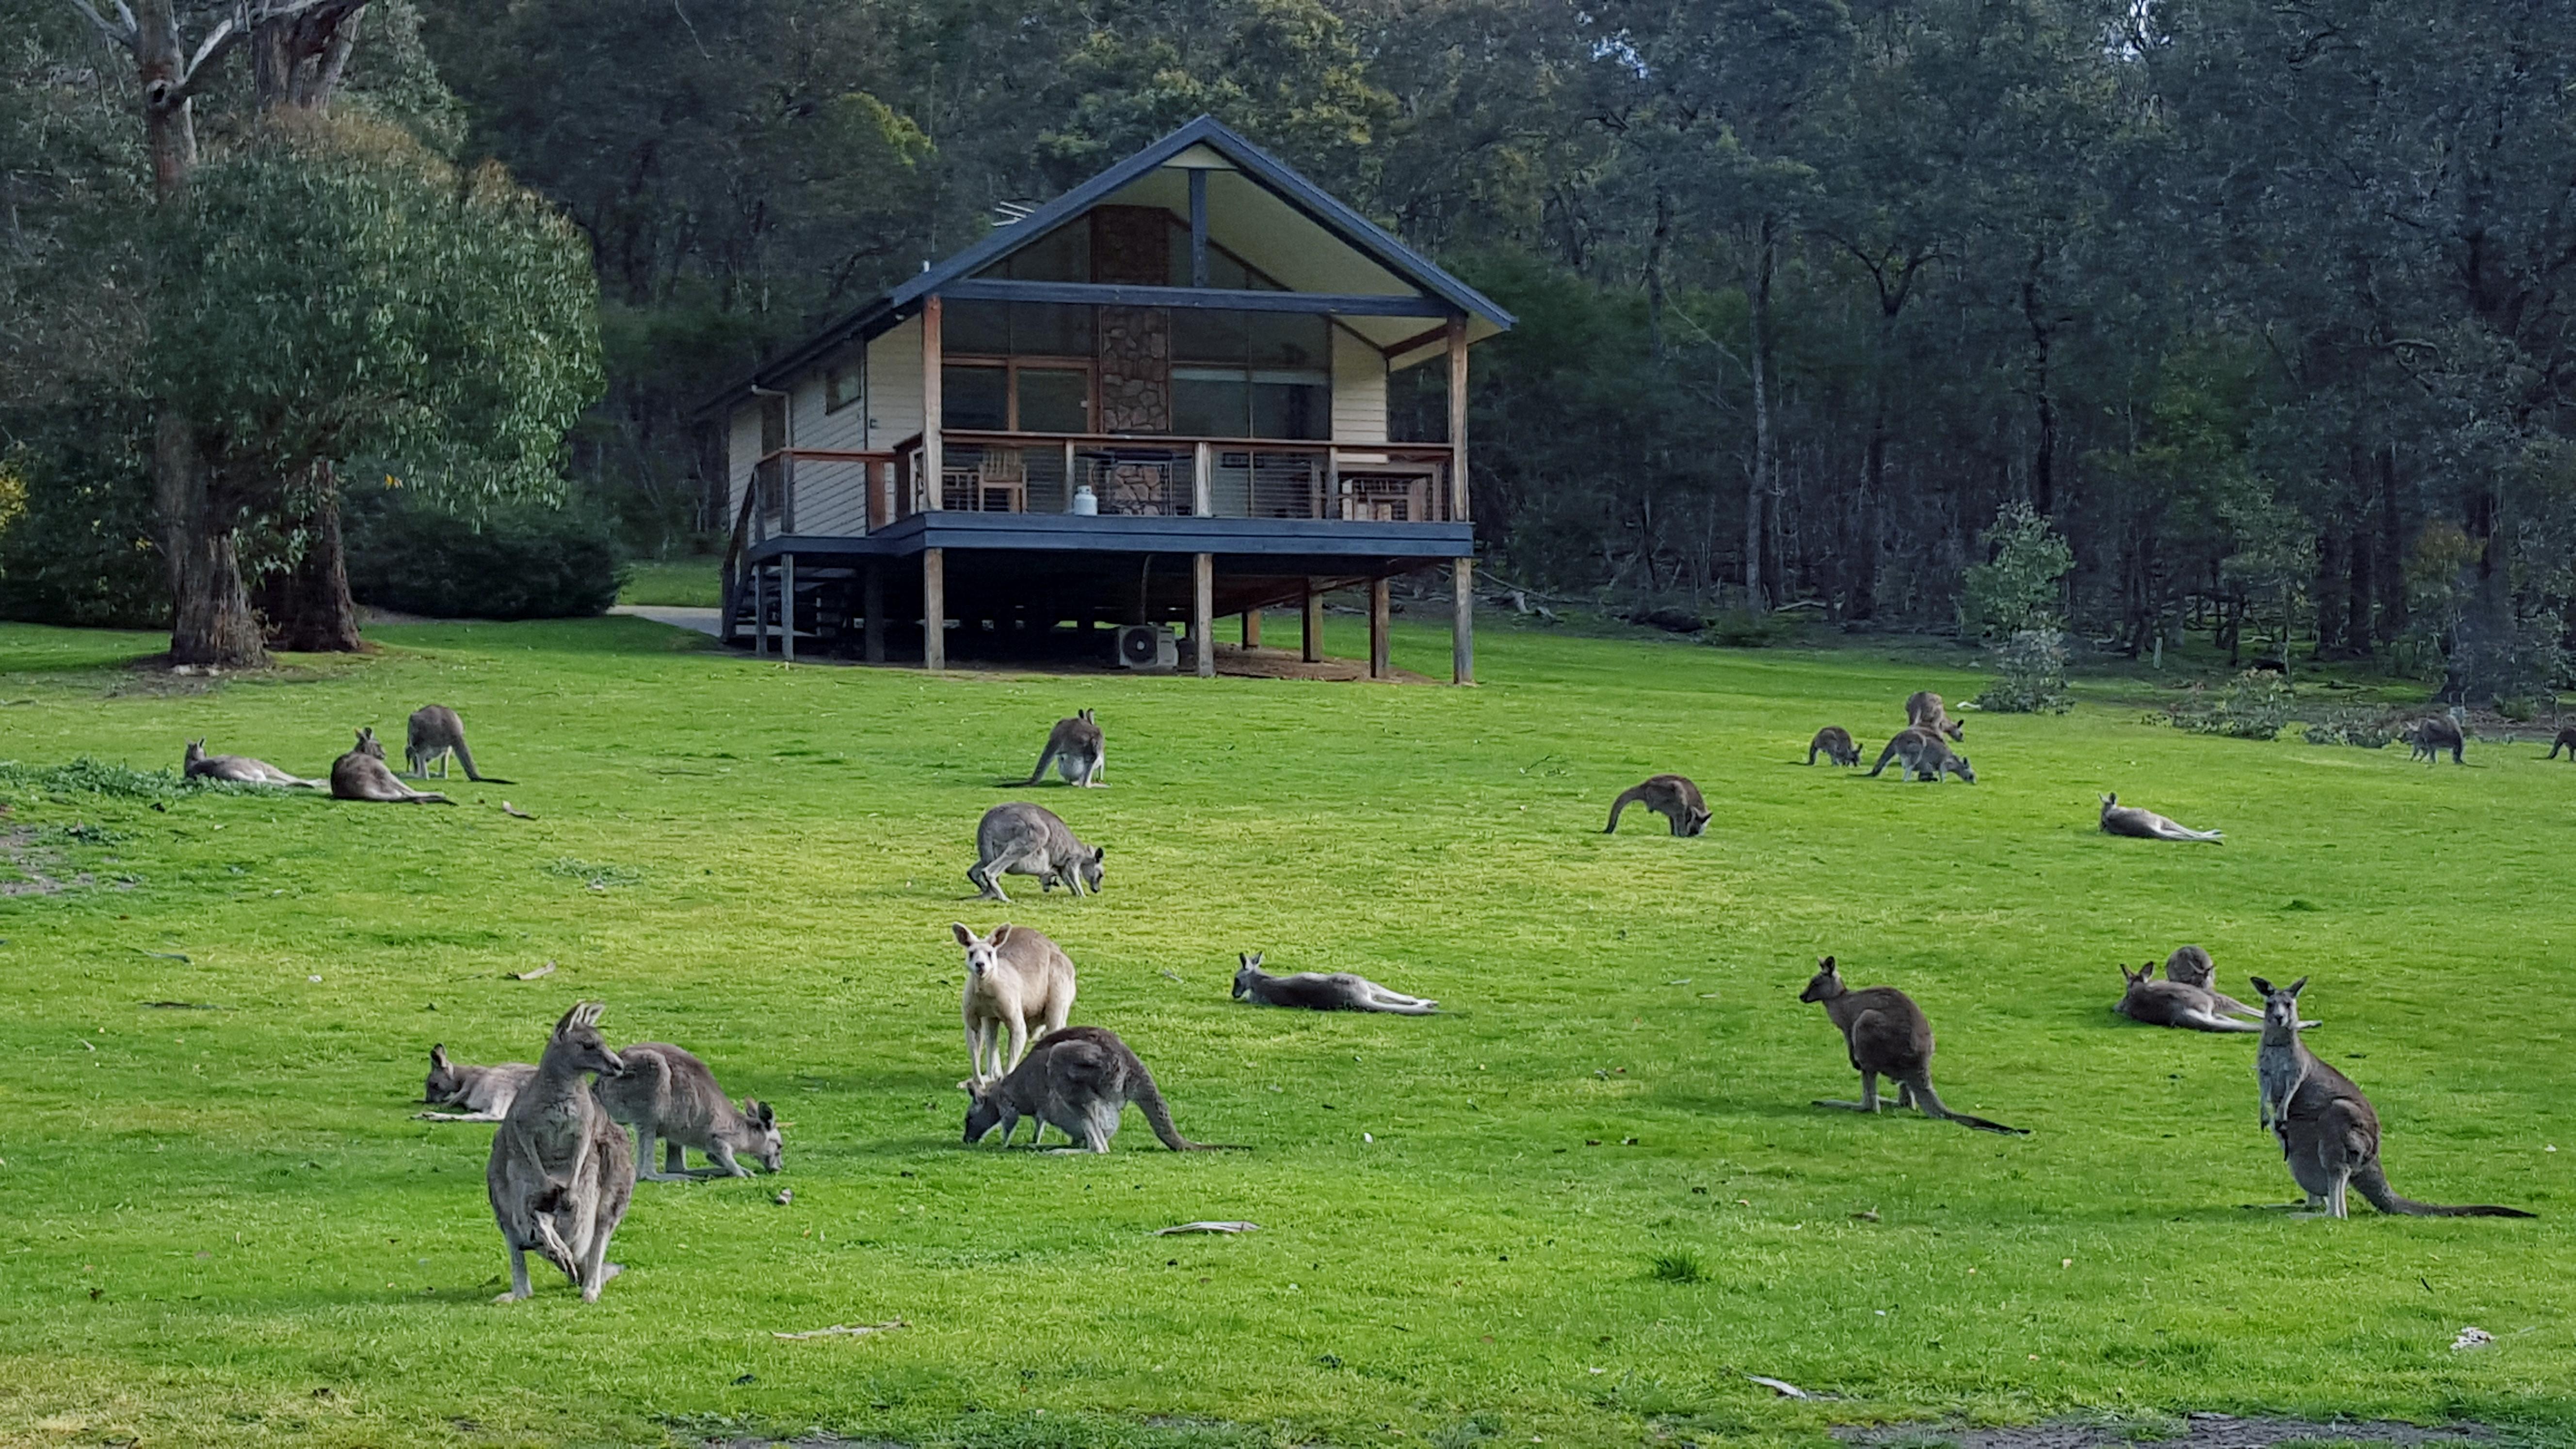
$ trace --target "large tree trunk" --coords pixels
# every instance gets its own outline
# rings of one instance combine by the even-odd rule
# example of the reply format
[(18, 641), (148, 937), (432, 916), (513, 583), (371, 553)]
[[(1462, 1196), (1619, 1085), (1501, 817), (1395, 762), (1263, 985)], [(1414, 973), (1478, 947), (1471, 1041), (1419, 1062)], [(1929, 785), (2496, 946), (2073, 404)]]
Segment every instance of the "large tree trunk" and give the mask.
[(184, 415), (166, 406), (157, 421), (154, 456), (156, 500), (163, 523), (163, 546), (173, 594), (173, 629), (170, 654), (173, 664), (235, 668), (264, 666), (267, 656), (239, 566), (234, 529), (221, 512), (198, 455), (193, 432)]
[(308, 534), (302, 555), (294, 567), (269, 575), (262, 585), (259, 602), (268, 624), (269, 646), (295, 652), (354, 652), (363, 648), (354, 602), (350, 593), (341, 534), (340, 504), (328, 465), (316, 465), (318, 504), (303, 524)]
[(1767, 610), (1763, 562), (1767, 537), (1764, 525), (1764, 499), (1777, 472), (1777, 448), (1770, 394), (1770, 298), (1776, 250), (1774, 218), (1766, 215), (1759, 224), (1749, 294), (1751, 338), (1750, 361), (1755, 427), (1755, 457), (1745, 491), (1744, 578), (1747, 608), (1758, 613)]

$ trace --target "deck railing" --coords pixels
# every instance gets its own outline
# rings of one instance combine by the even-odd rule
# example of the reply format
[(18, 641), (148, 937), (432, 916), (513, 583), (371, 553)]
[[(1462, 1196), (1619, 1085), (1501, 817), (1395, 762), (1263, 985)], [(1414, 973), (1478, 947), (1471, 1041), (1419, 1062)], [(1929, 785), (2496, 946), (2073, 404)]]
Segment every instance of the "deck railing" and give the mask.
[[(1357, 444), (1261, 439), (1017, 433), (943, 429), (937, 507), (963, 511), (1072, 512), (1079, 489), (1089, 488), (1097, 512), (1103, 515), (1362, 520), (1388, 522), (1445, 522), (1454, 520), (1450, 448), (1417, 444)], [(932, 507), (923, 440), (917, 435), (896, 445), (899, 517)]]

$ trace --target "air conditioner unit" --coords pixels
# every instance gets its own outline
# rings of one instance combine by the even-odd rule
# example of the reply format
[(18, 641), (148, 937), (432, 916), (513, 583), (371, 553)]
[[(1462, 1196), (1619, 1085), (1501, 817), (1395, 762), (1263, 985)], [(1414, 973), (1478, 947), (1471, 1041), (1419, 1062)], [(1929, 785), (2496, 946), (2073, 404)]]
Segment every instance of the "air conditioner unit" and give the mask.
[(1174, 670), (1178, 664), (1177, 640), (1167, 627), (1155, 625), (1122, 626), (1116, 635), (1117, 658), (1122, 667), (1133, 670)]

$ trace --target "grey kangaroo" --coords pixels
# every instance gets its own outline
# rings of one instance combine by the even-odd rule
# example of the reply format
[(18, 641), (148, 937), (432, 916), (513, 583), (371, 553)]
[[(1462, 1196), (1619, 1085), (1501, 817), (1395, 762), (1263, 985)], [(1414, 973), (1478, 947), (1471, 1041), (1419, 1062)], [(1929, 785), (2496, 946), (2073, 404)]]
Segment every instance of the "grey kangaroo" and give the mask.
[(2297, 998), (2308, 981), (2303, 977), (2280, 989), (2261, 978), (2250, 978), (2266, 1002), (2256, 1066), (2262, 1124), (2276, 1134), (2295, 1182), (2306, 1195), (2303, 1202), (2283, 1206), (2338, 1218), (2347, 1217), (2347, 1187), (2355, 1187), (2382, 1213), (2416, 1216), (2484, 1216), (2526, 1218), (2536, 1216), (2524, 1210), (2490, 1205), (2451, 1206), (2421, 1203), (2398, 1196), (2388, 1183), (2380, 1159), (2381, 1126), (2362, 1090), (2332, 1066), (2313, 1056), (2300, 1038)]
[(966, 978), (961, 1006), (970, 1058), (970, 1082), (997, 1080), (1022, 1062), (1032, 1038), (1064, 1029), (1077, 995), (1076, 968), (1067, 955), (1045, 934), (1005, 922), (986, 937), (977, 936), (965, 923), (952, 923), (952, 933), (966, 952)]
[(1955, 742), (1964, 739), (1964, 725), (1947, 715), (1943, 699), (1939, 694), (1929, 691), (1918, 691), (1906, 700), (1906, 713), (1909, 726), (1936, 730)]
[[(680, 1047), (663, 1043), (641, 1043), (617, 1051), (625, 1070), (600, 1079), (593, 1090), (611, 1120), (635, 1130), (634, 1162), (639, 1180), (680, 1181), (711, 1175), (746, 1177), (752, 1174), (736, 1160), (736, 1153), (750, 1155), (770, 1174), (783, 1170), (783, 1143), (772, 1105), (745, 1098), (739, 1108), (728, 1098), (702, 1060)], [(683, 1148), (695, 1148), (711, 1159), (714, 1167), (696, 1172), (686, 1170)], [(653, 1148), (658, 1136), (667, 1146), (667, 1161), (656, 1171)]]
[(2118, 805), (2116, 793), (2101, 796), (2100, 829), (2105, 833), (2126, 837), (2191, 842), (2223, 842), (2223, 831), (2191, 829), (2157, 813), (2136, 807)]
[(331, 792), (336, 799), (388, 803), (454, 803), (441, 793), (415, 791), (402, 784), (386, 766), (383, 747), (375, 738), (371, 728), (359, 729), (355, 747), (335, 760), (330, 776)]
[(1094, 788), (1101, 784), (1099, 776), (1105, 761), (1105, 739), (1090, 708), (1084, 708), (1073, 717), (1059, 720), (1055, 725), (1029, 778), (1023, 784), (1034, 785), (1040, 782), (1051, 762), (1055, 763), (1067, 784)]
[(1673, 837), (1694, 837), (1702, 835), (1711, 818), (1699, 788), (1688, 778), (1675, 774), (1658, 774), (1621, 793), (1614, 801), (1604, 833), (1615, 833), (1620, 817), (1629, 805), (1639, 803), (1668, 819)]
[[(2197, 945), (2184, 945), (2171, 953), (2165, 962), (2165, 973), (2169, 980), (2198, 988), (2208, 993), (2215, 1008), (2222, 1013), (2258, 1020), (2263, 1014), (2261, 1009), (2238, 1001), (2216, 989), (2214, 964), (2208, 952)], [(2319, 1024), (2313, 1021), (2304, 1024), (2311, 1026)]]
[(1954, 774), (1965, 783), (1975, 784), (1975, 773), (1967, 758), (1951, 750), (1936, 730), (1926, 727), (1910, 727), (1891, 738), (1868, 776), (1876, 778), (1891, 760), (1901, 761), (1900, 780), (1921, 779), (1940, 784), (1945, 774)]
[(186, 742), (183, 761), (183, 773), (186, 778), (202, 778), (239, 783), (288, 787), (327, 788), (326, 782), (297, 777), (257, 758), (234, 755), (207, 756), (203, 738)]
[(1815, 1105), (1874, 1113), (1879, 1110), (1878, 1077), (1885, 1075), (1898, 1083), (1897, 1107), (1915, 1105), (1925, 1114), (1989, 1132), (2026, 1135), (2026, 1131), (1947, 1109), (1933, 1088), (1928, 1071), (1936, 1043), (1923, 1011), (1903, 992), (1890, 986), (1852, 990), (1841, 980), (1834, 956), (1820, 959), (1819, 968), (1800, 995), (1801, 1002), (1821, 1003), (1846, 1040), (1850, 1063), (1862, 1076), (1862, 1099), (1858, 1102), (1819, 1100)]
[(1048, 1034), (1012, 1072), (997, 1080), (970, 1083), (964, 1141), (971, 1147), (1000, 1125), (1005, 1147), (1023, 1115), (1056, 1127), (1080, 1145), (1056, 1150), (1108, 1153), (1126, 1103), (1137, 1103), (1160, 1140), (1173, 1151), (1236, 1150), (1225, 1145), (1193, 1142), (1180, 1134), (1149, 1071), (1114, 1032), (1099, 1027), (1071, 1027)]
[(437, 764), (439, 779), (448, 777), (447, 759), (452, 754), (471, 782), (512, 785), (513, 781), (478, 774), (460, 719), (453, 709), (439, 705), (427, 705), (411, 714), (407, 724), (407, 773), (416, 778), (427, 778), (430, 765)]
[(2566, 751), (2566, 757), (2572, 763), (2576, 763), (2576, 726), (2561, 727), (2558, 731), (2548, 755), (2544, 758), (2557, 759), (2562, 749)]
[(464, 1107), (463, 1113), (423, 1112), (414, 1114), (417, 1120), (446, 1121), (502, 1121), (513, 1102), (539, 1070), (535, 1065), (514, 1062), (482, 1067), (451, 1063), (440, 1043), (431, 1047), (431, 1068), (424, 1083), (424, 1103)]
[(1105, 848), (1087, 846), (1052, 812), (1035, 804), (1009, 803), (993, 807), (982, 816), (977, 831), (978, 862), (966, 872), (984, 898), (1009, 903), (999, 881), (1004, 873), (1038, 877), (1044, 891), (1061, 884), (1077, 896), (1098, 892), (1105, 873)]
[(610, 1240), (629, 1206), (635, 1173), (628, 1140), (582, 1082), (586, 1073), (614, 1078), (624, 1066), (596, 1029), (602, 1003), (578, 1003), (557, 1022), (533, 1079), (517, 1096), (496, 1133), (487, 1170), (487, 1193), (509, 1253), (512, 1286), (494, 1301), (513, 1302), (531, 1296), (525, 1253), (536, 1250), (578, 1286), (585, 1302), (595, 1302), (606, 1282), (623, 1270), (606, 1259)]
[(2254, 1033), (2262, 1030), (2258, 1023), (2226, 1017), (2207, 990), (2175, 980), (2155, 980), (2152, 960), (2134, 974), (2121, 964), (2120, 969), (2127, 986), (2123, 997), (2112, 1009), (2117, 1013), (2146, 1025), (2226, 1033)]
[(2435, 763), (2440, 753), (2447, 750), (2456, 764), (2464, 764), (2465, 735), (2459, 723), (2447, 715), (2433, 715), (2420, 720), (2407, 736), (2410, 743), (2410, 760), (2419, 758), (2429, 763)]
[(1262, 972), (1263, 953), (1240, 953), (1239, 969), (1233, 981), (1232, 997), (1262, 1005), (1330, 1011), (1341, 1010), (1413, 1015), (1435, 1014), (1438, 1001), (1397, 993), (1352, 973), (1273, 975)]
[(1860, 748), (1848, 731), (1838, 726), (1827, 726), (1819, 731), (1811, 741), (1806, 764), (1812, 766), (1820, 752), (1834, 765), (1849, 767), (1859, 764)]

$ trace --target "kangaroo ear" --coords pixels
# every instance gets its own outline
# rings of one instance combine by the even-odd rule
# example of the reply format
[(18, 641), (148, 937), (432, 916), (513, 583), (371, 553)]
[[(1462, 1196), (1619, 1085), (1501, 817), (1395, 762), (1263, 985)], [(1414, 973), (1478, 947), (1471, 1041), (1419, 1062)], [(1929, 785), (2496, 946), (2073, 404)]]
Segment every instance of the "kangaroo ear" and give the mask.
[(971, 946), (975, 940), (974, 932), (963, 922), (952, 922), (952, 931), (958, 943), (962, 946)]
[(559, 1039), (566, 1035), (573, 1025), (583, 1009), (583, 1004), (577, 1003), (560, 1018), (553, 1031), (553, 1036)]
[(443, 1048), (443, 1044), (433, 1044), (430, 1053), (430, 1059), (434, 1068), (444, 1069), (448, 1064)]
[(2308, 977), (2302, 976), (2293, 982), (2287, 989), (2289, 995), (2296, 998), (2304, 988), (2308, 981)]
[(2250, 984), (2261, 994), (2268, 997), (2274, 989), (2269, 981), (2259, 976), (2253, 976), (2248, 978)]
[(1092, 853), (1092, 857), (1095, 863), (1100, 862), (1105, 859), (1105, 846), (1100, 847), (1095, 847)]
[(759, 1119), (764, 1126), (773, 1126), (776, 1122), (773, 1103), (763, 1102), (759, 1104)]
[(1011, 923), (1005, 922), (995, 927), (989, 938), (991, 944), (997, 948), (1004, 946), (1013, 934), (1014, 928)]
[(1829, 955), (1819, 959), (1818, 966), (1820, 972), (1830, 974), (1838, 971), (1836, 957)]
[(1257, 968), (1263, 964), (1266, 954), (1262, 952), (1252, 952), (1243, 957), (1243, 964), (1248, 967)]

